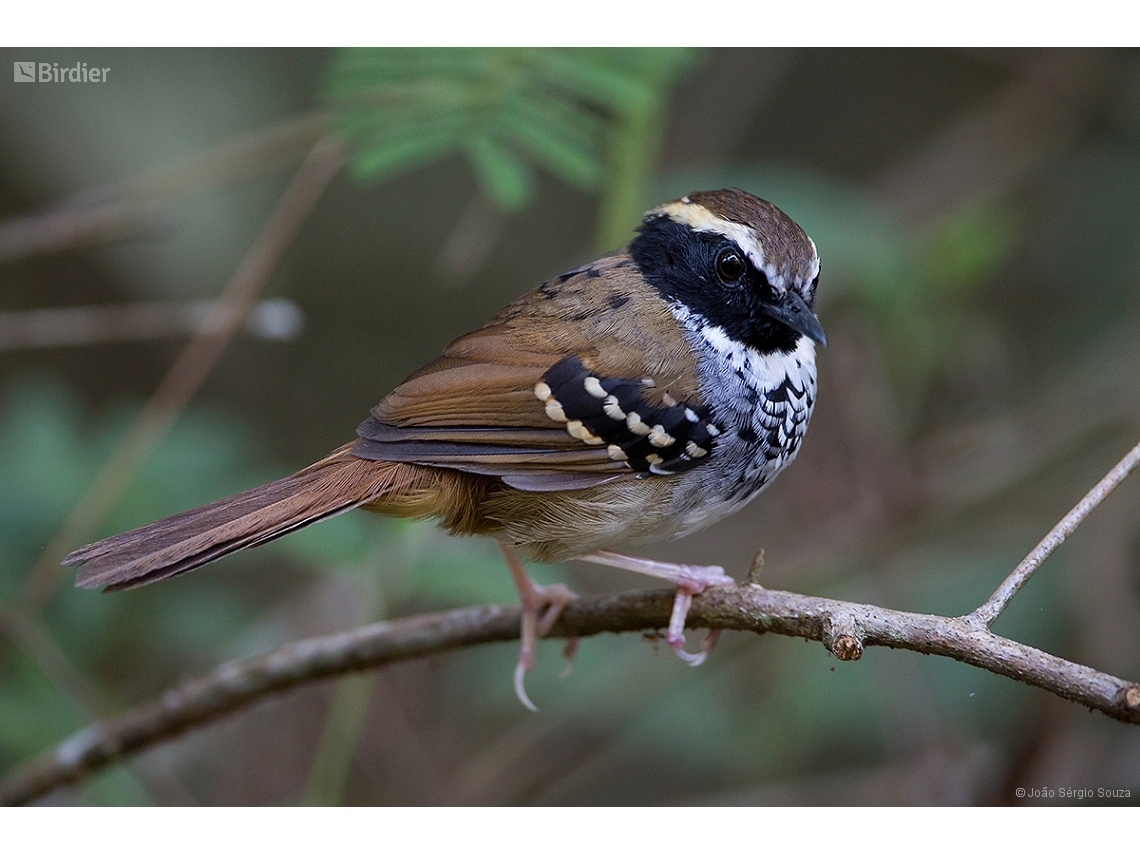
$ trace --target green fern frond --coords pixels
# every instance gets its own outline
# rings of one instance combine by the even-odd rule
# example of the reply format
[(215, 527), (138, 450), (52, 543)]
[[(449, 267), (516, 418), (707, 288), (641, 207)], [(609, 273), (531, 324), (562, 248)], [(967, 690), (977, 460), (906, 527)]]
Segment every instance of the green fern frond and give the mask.
[(517, 211), (533, 197), (536, 169), (545, 169), (581, 190), (598, 191), (613, 166), (612, 149), (632, 116), (659, 109), (676, 77), (692, 60), (693, 52), (677, 49), (408, 48), (404, 49), (346, 49), (339, 53), (327, 87), (327, 98), (338, 114), (340, 130), (355, 142), (354, 172), (360, 177), (379, 178), (456, 153), (465, 154), (485, 191), (502, 207)]

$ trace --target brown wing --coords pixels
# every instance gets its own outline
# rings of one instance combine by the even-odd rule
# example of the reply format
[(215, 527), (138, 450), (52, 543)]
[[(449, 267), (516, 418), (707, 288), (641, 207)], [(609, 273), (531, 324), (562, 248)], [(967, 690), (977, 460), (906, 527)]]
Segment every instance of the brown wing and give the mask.
[[(666, 305), (646, 283), (627, 254), (606, 258), (556, 278), (506, 307), (484, 327), (452, 342), (440, 357), (408, 378), (372, 411), (372, 417), (360, 426), (353, 453), (364, 458), (426, 464), (503, 477), (507, 484), (528, 490), (572, 489), (635, 476), (653, 467), (653, 459), (678, 458), (678, 471), (685, 456), (680, 447), (659, 454), (644, 441), (651, 457), (648, 463), (635, 453), (633, 462), (614, 439), (638, 440), (628, 432), (625, 415), (636, 411), (676, 422), (701, 411), (701, 403), (693, 361)], [(604, 382), (614, 395), (609, 417), (602, 415), (603, 402), (611, 397), (601, 386)], [(588, 378), (596, 381), (593, 398), (583, 387)], [(542, 398), (544, 378), (555, 385)], [(584, 415), (575, 419), (577, 405)]]

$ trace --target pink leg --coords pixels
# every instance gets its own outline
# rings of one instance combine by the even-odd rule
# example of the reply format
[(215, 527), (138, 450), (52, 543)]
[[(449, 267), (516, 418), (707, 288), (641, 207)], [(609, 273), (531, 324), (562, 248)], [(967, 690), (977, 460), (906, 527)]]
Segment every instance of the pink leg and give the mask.
[[(537, 712), (537, 708), (526, 695), (524, 682), (526, 673), (534, 668), (537, 640), (547, 634), (567, 604), (577, 596), (562, 583), (539, 587), (531, 578), (514, 548), (504, 543), (497, 541), (510, 570), (521, 600), (523, 609), (520, 634), (521, 640), (519, 659), (514, 676), (514, 687), (520, 702), (531, 711)], [(572, 660), (578, 639), (572, 639), (566, 646), (565, 655)]]
[(678, 586), (667, 632), (666, 639), (680, 658), (694, 666), (703, 663), (719, 638), (721, 630), (711, 630), (702, 642), (700, 651), (693, 655), (684, 650), (684, 625), (693, 596), (699, 594), (710, 586), (735, 585), (735, 580), (726, 574), (722, 567), (678, 564), (656, 561), (609, 551), (603, 550), (577, 557), (581, 560), (620, 568), (667, 580)]

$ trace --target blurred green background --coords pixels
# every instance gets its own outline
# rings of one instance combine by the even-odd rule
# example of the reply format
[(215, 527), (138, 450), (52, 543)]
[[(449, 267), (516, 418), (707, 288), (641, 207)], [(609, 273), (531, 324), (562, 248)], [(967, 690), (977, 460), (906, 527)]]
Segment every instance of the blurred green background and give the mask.
[[(35, 340), (31, 310), (215, 299), (303, 157), (324, 128), (352, 141), (354, 158), (309, 216), (269, 284), (262, 326), (236, 340), (94, 535), (110, 534), (291, 472), (341, 444), (392, 385), (523, 291), (628, 240), (642, 210), (691, 190), (737, 185), (778, 204), (814, 237), (824, 263), (817, 308), (832, 343), (821, 355), (819, 404), (799, 461), (744, 512), (695, 537), (644, 551), (655, 556), (722, 565), (739, 578), (763, 546), (766, 586), (948, 615), (978, 606), (1029, 549), (1140, 436), (1140, 55), (1133, 51), (983, 50), (22, 50), (0, 50), (3, 60), (110, 67), (107, 84), (0, 84), (0, 774), (95, 720), (232, 658), (387, 617), (516, 598), (492, 543), (448, 538), (432, 527), (352, 513), (172, 582), (112, 597), (74, 589), (55, 552), (82, 544), (52, 542), (185, 343), (186, 335), (147, 321), (139, 339), (108, 332), (106, 317), (81, 313), (108, 341)], [(63, 804), (1017, 804), (1016, 787), (1128, 788), (1140, 795), (1140, 732), (1036, 690), (948, 660), (873, 648), (857, 663), (836, 663), (818, 643), (730, 634), (705, 666), (690, 671), (665, 650), (632, 635), (585, 639), (573, 674), (560, 681), (559, 644), (544, 643), (528, 686), (541, 714), (527, 713), (510, 691), (514, 644), (471, 650), (298, 690), (173, 741), (48, 799)], [(1140, 674), (1140, 479), (1132, 478), (1052, 557), (994, 627), (997, 632), (1128, 679)], [(539, 581), (565, 580), (583, 594), (642, 587), (643, 578), (572, 563), (534, 570)]]

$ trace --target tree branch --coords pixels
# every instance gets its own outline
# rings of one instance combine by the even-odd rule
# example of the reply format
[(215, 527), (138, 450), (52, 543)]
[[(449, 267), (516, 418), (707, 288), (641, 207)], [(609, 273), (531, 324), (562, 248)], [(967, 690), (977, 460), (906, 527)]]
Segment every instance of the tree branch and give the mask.
[[(944, 656), (1044, 689), (1126, 723), (1140, 724), (1140, 686), (991, 633), (990, 624), (1044, 560), (1140, 462), (1138, 444), (1077, 504), (1013, 572), (983, 606), (963, 618), (926, 615), (766, 589), (757, 584), (764, 553), (759, 552), (745, 582), (733, 588), (711, 588), (693, 600), (688, 626), (769, 632), (818, 640), (841, 661), (859, 660), (866, 646), (885, 646)], [(410, 617), (284, 645), (265, 655), (225, 663), (209, 675), (170, 690), (154, 701), (86, 728), (51, 751), (15, 770), (0, 785), (0, 804), (25, 804), (125, 757), (268, 696), (305, 683), (415, 657), (518, 637), (521, 609), (492, 606)], [(651, 590), (574, 600), (566, 608), (548, 635), (575, 639), (599, 633), (657, 630), (668, 623), (674, 596), (672, 590)]]
[[(207, 676), (186, 683), (141, 706), (88, 727), (39, 758), (16, 770), (0, 786), (0, 804), (26, 804), (63, 785), (187, 730), (291, 688), (333, 676), (454, 649), (518, 638), (519, 608), (491, 606), (404, 618), (284, 645), (268, 654), (226, 663)], [(689, 626), (777, 633), (820, 641), (841, 660), (858, 660), (866, 646), (884, 646), (949, 657), (1047, 690), (1128, 723), (1140, 724), (1140, 686), (993, 634), (963, 618), (931, 616), (772, 590), (747, 582), (736, 587), (710, 589), (693, 600)], [(672, 590), (648, 590), (574, 600), (565, 610), (549, 635), (559, 637), (583, 637), (601, 633), (655, 630), (667, 625), (673, 598)]]

